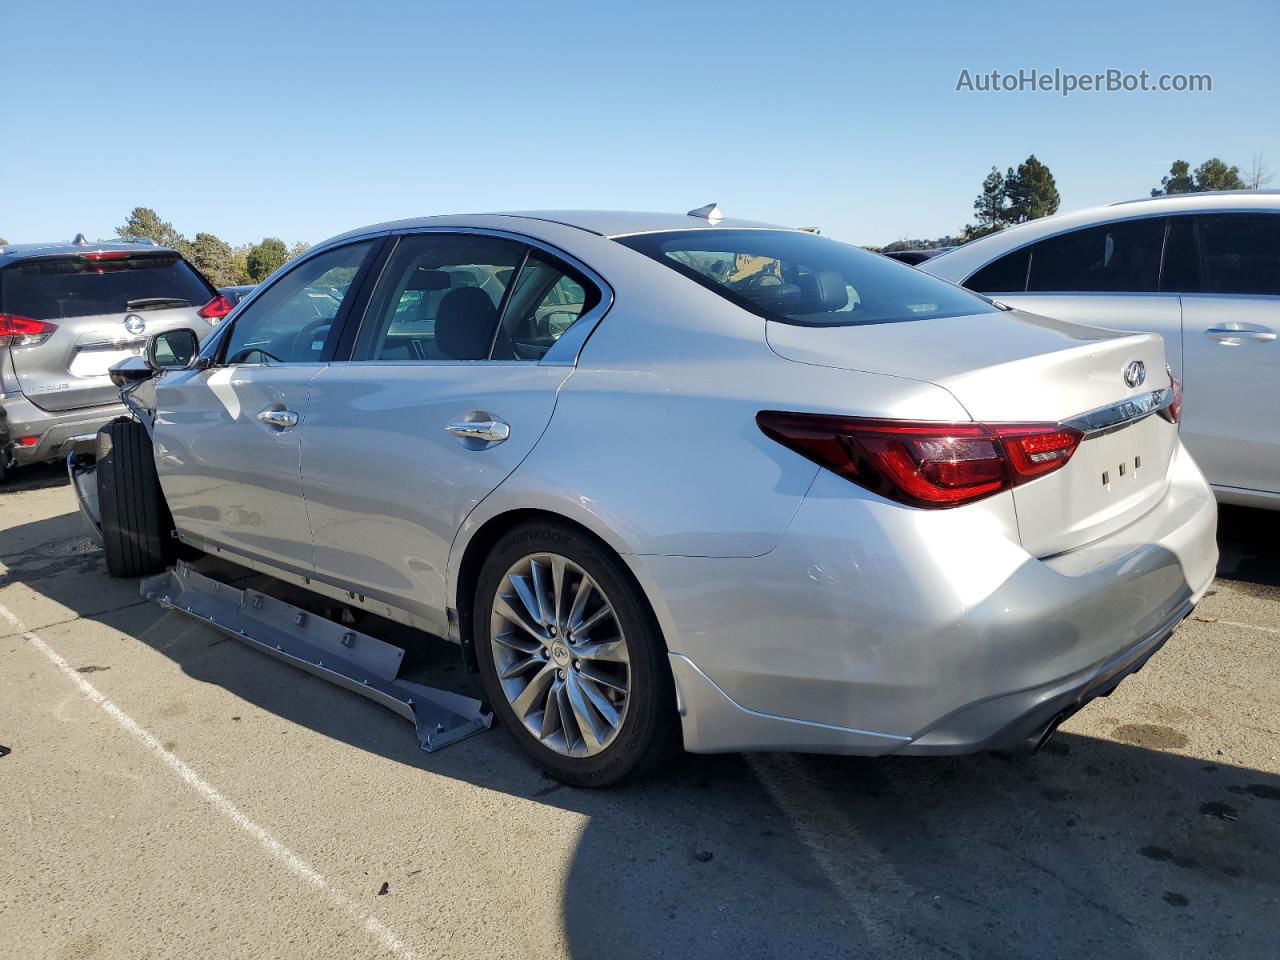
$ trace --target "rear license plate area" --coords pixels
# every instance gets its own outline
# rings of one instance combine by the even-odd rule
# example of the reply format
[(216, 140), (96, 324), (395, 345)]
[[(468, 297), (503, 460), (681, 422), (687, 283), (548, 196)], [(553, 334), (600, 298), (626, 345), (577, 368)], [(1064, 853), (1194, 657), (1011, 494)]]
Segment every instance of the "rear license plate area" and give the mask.
[(122, 360), (141, 355), (142, 349), (141, 345), (131, 347), (115, 348), (81, 348), (74, 356), (67, 370), (73, 376), (80, 378), (88, 378), (105, 376), (113, 365)]

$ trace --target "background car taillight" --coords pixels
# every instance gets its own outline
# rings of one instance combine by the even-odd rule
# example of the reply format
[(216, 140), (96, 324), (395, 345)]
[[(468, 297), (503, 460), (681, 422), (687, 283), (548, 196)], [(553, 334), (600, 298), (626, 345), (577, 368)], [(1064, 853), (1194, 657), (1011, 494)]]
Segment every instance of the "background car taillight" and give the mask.
[(10, 314), (0, 314), (0, 346), (30, 346), (42, 343), (49, 338), (58, 326), (48, 322)]
[(1160, 412), (1161, 416), (1175, 424), (1180, 422), (1183, 399), (1183, 389), (1181, 381), (1173, 373), (1171, 369), (1167, 364), (1166, 369), (1168, 374), (1173, 395), (1172, 402)]
[(234, 306), (231, 300), (223, 295), (219, 295), (197, 311), (198, 315), (203, 318), (212, 321), (214, 325), (231, 312)]
[(761, 411), (756, 422), (766, 435), (847, 479), (885, 497), (908, 505), (930, 508), (951, 507), (969, 503), (1057, 470), (1068, 462), (1084, 436), (1078, 430), (1056, 424), (1014, 423), (1007, 424), (949, 423), (864, 419), (828, 415)]

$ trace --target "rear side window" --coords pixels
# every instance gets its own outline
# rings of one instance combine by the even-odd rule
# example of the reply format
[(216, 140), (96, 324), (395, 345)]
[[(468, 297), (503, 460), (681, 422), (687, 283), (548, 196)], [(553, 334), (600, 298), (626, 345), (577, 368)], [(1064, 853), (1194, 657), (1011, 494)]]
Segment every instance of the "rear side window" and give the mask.
[(1280, 215), (1254, 214), (1224, 214), (1198, 217), (1198, 225), (1203, 266), (1202, 291), (1210, 293), (1280, 295)]
[(525, 255), (525, 246), (512, 240), (484, 235), (427, 233), (402, 236), (383, 272), (356, 343), (353, 359), (391, 361), (488, 360), (498, 321), (511, 282)]
[(1158, 289), (1159, 269), (1165, 223), (1164, 218), (1151, 218), (1100, 225), (1048, 238), (1033, 245), (1026, 289), (1030, 292), (1152, 292)]
[(146, 310), (205, 305), (216, 293), (195, 270), (175, 254), (141, 254), (109, 252), (98, 255), (114, 259), (88, 259), (96, 254), (20, 261), (0, 271), (0, 311), (36, 319), (55, 321), (84, 316), (121, 314)]
[(991, 312), (997, 308), (977, 296), (906, 265), (867, 251), (802, 231), (724, 229), (677, 231), (623, 237), (617, 241), (650, 257), (747, 310), (771, 320), (805, 326), (845, 326), (942, 318)]
[(1029, 248), (1024, 248), (997, 259), (973, 275), (963, 284), (966, 288), (987, 294), (1024, 292), (1026, 288), (1027, 274), (1030, 252)]

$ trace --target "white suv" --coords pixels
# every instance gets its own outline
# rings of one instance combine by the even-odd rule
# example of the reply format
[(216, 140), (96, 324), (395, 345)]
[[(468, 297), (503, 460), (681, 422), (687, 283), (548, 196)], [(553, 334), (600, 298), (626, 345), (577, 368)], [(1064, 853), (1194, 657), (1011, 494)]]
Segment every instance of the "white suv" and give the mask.
[(1181, 426), (1182, 440), (1203, 469), (1222, 502), (1280, 509), (1280, 222), (1280, 191), (1242, 191), (1191, 194), (1124, 202), (1033, 221), (984, 238), (922, 263), (920, 269), (1035, 314), (1120, 329), (1161, 333), (1174, 374), (1185, 382), (1186, 407)]

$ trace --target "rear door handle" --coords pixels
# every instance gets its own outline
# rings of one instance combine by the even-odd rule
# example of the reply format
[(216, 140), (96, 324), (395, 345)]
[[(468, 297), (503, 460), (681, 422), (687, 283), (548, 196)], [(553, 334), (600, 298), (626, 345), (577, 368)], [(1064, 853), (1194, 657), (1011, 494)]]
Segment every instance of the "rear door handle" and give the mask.
[(268, 409), (262, 411), (257, 415), (257, 419), (264, 424), (282, 429), (292, 428), (298, 424), (300, 418), (295, 411)]
[(448, 424), (445, 428), (446, 432), (459, 438), (480, 440), (492, 443), (499, 443), (509, 438), (510, 434), (510, 428), (508, 424), (500, 420), (493, 419), (482, 421), (456, 421)]
[(1222, 326), (1209, 327), (1206, 331), (1206, 336), (1213, 340), (1231, 345), (1235, 345), (1245, 342), (1255, 342), (1262, 343), (1276, 341), (1277, 333), (1273, 330), (1262, 325), (1241, 323), (1230, 323)]

